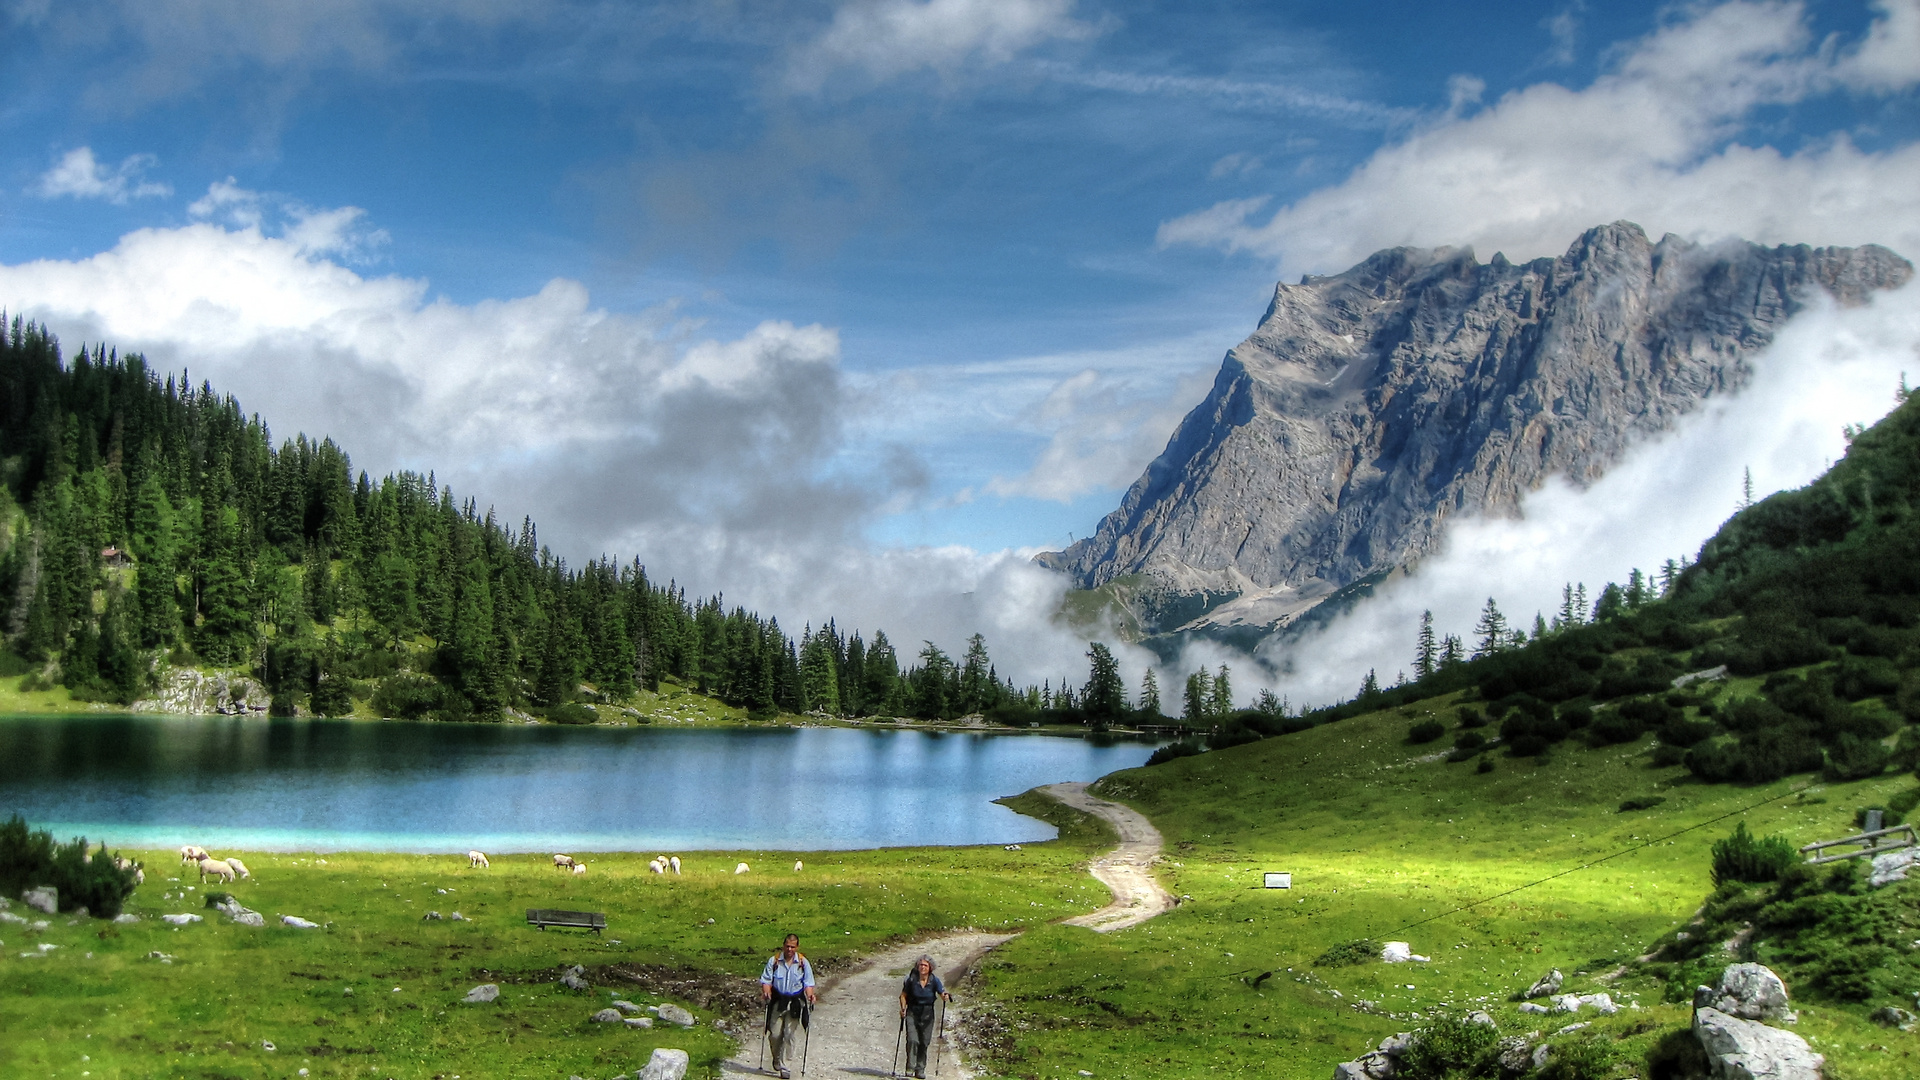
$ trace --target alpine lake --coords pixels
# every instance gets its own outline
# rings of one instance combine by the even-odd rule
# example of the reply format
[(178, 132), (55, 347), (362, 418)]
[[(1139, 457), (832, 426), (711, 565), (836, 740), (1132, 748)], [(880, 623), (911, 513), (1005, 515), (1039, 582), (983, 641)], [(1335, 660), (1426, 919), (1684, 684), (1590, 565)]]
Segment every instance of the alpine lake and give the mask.
[(1118, 739), (837, 727), (619, 728), (272, 718), (71, 715), (0, 717), (0, 816), (17, 813), (61, 839), (80, 834), (115, 848), (162, 849), (185, 844), (260, 851), (510, 852), (688, 850), (827, 850), (1027, 843), (1053, 838), (1054, 827), (991, 802), (1039, 785), (1093, 778), (1144, 763), (1155, 743)]

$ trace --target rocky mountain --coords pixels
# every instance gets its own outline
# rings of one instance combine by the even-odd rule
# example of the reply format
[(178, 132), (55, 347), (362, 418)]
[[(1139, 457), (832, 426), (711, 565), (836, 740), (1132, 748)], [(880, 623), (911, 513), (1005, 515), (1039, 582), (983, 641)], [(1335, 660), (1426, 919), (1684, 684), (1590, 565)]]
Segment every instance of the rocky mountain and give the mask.
[(1228, 352), (1212, 388), (1093, 536), (1035, 561), (1071, 574), (1080, 589), (1103, 589), (1146, 634), (1209, 625), (1281, 626), (1338, 591), (1412, 563), (1435, 547), (1450, 516), (1511, 513), (1523, 495), (1558, 474), (1583, 483), (1598, 477), (1636, 440), (1667, 428), (1711, 396), (1738, 388), (1750, 375), (1749, 360), (1788, 319), (1824, 293), (1845, 306), (1908, 281), (1913, 265), (1886, 248), (1764, 247), (1737, 241), (1702, 246), (1670, 234), (1653, 244), (1637, 224), (1618, 222), (1588, 231), (1561, 257), (1514, 264), (1499, 253), (1483, 265), (1469, 249), (1385, 249), (1344, 273), (1281, 284), (1253, 335)]

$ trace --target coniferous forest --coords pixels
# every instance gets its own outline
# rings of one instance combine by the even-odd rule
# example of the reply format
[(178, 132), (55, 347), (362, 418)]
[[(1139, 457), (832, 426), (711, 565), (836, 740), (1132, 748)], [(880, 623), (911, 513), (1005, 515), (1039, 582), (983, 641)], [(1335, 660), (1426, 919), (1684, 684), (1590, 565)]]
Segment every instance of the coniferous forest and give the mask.
[[(273, 713), (489, 720), (516, 709), (571, 723), (594, 719), (580, 701), (616, 701), (668, 679), (759, 715), (805, 712), (950, 718), (975, 713), (1018, 723), (1065, 711), (1083, 720), (1072, 689), (1017, 688), (999, 677), (978, 634), (957, 661), (929, 641), (904, 661), (884, 633), (843, 633), (832, 620), (793, 636), (773, 619), (651, 579), (641, 562), (601, 558), (573, 567), (540, 544), (534, 522), (504, 523), (427, 475), (403, 471), (374, 481), (329, 439), (273, 442), (268, 426), (233, 399), (99, 346), (64, 357), (51, 333), (15, 317), (0, 338), (0, 604), (8, 646), (0, 672), (63, 684), (79, 698), (128, 704), (150, 692), (166, 669), (191, 666), (234, 670), (258, 678), (271, 695)], [(1097, 646), (1094, 691), (1107, 712), (1126, 708), (1109, 653)]]

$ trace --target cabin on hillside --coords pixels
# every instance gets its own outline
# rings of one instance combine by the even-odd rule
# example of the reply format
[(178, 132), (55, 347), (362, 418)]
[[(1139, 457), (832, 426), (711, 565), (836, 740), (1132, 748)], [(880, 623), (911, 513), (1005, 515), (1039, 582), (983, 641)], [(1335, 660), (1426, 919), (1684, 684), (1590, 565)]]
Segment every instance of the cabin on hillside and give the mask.
[(101, 550), (100, 555), (103, 564), (108, 567), (128, 567), (132, 565), (133, 561), (130, 555), (115, 546), (109, 546)]

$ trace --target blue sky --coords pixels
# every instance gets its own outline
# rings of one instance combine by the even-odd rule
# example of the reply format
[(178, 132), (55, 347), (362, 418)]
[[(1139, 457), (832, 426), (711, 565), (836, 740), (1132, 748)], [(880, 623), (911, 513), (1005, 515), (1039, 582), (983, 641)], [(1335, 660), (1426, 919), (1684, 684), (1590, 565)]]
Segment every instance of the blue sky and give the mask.
[[(0, 31), (0, 303), (50, 321), (71, 344), (103, 337), (230, 386), (280, 432), (331, 431), (370, 469), (431, 468), (510, 514), (533, 513), (572, 557), (613, 550), (776, 607), (819, 608), (842, 591), (796, 593), (776, 581), (803, 572), (837, 589), (896, 562), (900, 578), (973, 587), (1002, 550), (1057, 546), (1094, 528), (1259, 316), (1277, 276), (1338, 271), (1378, 246), (1464, 244), (1517, 257), (1559, 253), (1583, 227), (1627, 216), (1655, 231), (1919, 249), (1920, 3), (1181, 3), (1032, 0), (517, 4), (501, 0), (12, 0)], [(945, 550), (971, 569), (928, 571), (911, 553)], [(910, 589), (874, 607), (873, 619), (917, 604)]]

